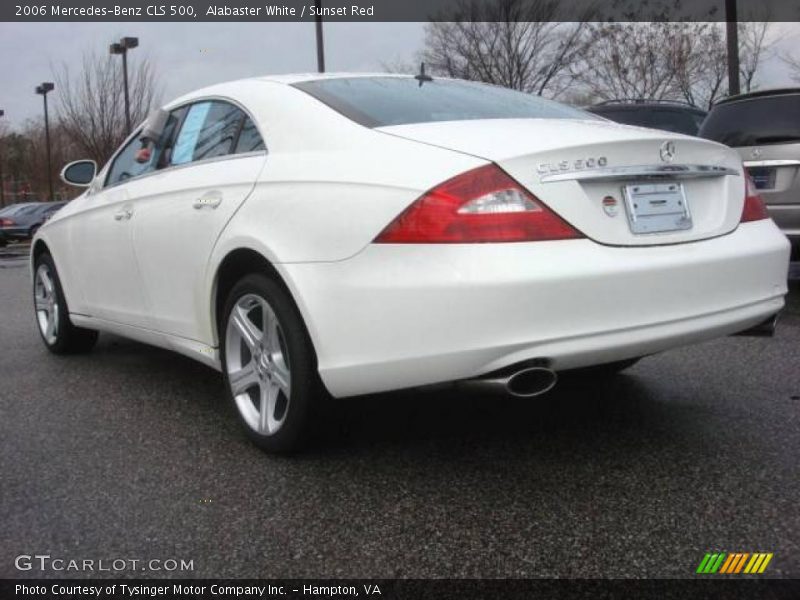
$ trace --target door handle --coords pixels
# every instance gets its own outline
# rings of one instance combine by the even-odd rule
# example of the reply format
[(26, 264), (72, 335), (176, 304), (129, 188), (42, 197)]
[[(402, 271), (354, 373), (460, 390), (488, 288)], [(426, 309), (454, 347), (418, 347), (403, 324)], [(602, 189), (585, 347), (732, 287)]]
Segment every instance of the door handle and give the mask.
[(204, 194), (193, 202), (193, 207), (196, 209), (210, 208), (215, 209), (219, 206), (222, 201), (222, 193), (215, 190), (214, 191), (210, 191)]
[(124, 208), (114, 214), (114, 219), (118, 221), (129, 220), (132, 216), (133, 210), (129, 208)]

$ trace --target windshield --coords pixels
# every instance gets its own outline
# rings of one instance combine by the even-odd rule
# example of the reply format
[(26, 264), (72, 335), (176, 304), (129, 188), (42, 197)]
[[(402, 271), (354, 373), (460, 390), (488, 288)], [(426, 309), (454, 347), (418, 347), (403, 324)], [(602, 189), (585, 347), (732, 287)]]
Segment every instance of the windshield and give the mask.
[(699, 136), (734, 147), (800, 142), (800, 94), (784, 95), (749, 99), (720, 104), (714, 107), (700, 129)]
[(538, 118), (595, 119), (594, 115), (537, 96), (487, 84), (441, 79), (423, 82), (411, 77), (357, 77), (317, 80), (298, 83), (294, 85), (356, 122), (369, 127), (376, 127), (417, 123), (486, 119), (515, 119)]

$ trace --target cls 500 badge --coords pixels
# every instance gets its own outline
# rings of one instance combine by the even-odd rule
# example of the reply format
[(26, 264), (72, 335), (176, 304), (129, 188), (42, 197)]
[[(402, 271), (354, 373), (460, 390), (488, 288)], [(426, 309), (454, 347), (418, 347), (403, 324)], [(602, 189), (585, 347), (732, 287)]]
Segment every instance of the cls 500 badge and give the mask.
[(146, 8), (146, 12), (147, 16), (161, 17), (166, 16), (194, 17), (195, 15), (194, 7), (190, 5), (186, 6), (180, 5), (148, 5)]

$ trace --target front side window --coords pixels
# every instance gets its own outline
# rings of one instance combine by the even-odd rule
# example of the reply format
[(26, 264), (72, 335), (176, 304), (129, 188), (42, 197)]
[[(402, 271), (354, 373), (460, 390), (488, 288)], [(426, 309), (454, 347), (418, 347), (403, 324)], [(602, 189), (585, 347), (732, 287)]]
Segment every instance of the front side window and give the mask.
[(141, 158), (139, 151), (142, 145), (138, 132), (117, 155), (109, 170), (109, 174), (106, 180), (106, 186), (117, 184), (131, 178), (140, 176), (153, 171), (163, 166), (162, 156), (169, 152), (175, 129), (182, 118), (186, 109), (182, 107), (171, 112), (160, 139), (154, 146), (148, 160), (144, 161), (136, 160)]
[(156, 164), (152, 155), (150, 160), (145, 162), (138, 162), (136, 159), (142, 144), (137, 134), (128, 142), (118, 154), (114, 160), (109, 170), (109, 174), (106, 181), (106, 185), (108, 186), (123, 182), (131, 178), (137, 177), (154, 169)]

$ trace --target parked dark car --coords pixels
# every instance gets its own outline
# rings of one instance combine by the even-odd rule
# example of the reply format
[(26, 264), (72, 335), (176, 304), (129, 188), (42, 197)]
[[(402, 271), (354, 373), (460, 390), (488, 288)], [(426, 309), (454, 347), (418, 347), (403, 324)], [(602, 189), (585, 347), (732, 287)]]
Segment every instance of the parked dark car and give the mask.
[(0, 217), (4, 217), (9, 216), (27, 207), (28, 207), (40, 204), (39, 202), (20, 202), (11, 204), (0, 209)]
[(673, 101), (643, 100), (613, 100), (600, 103), (587, 108), (588, 111), (616, 122), (691, 135), (696, 135), (707, 113), (694, 105)]
[(8, 239), (28, 239), (32, 237), (40, 226), (53, 214), (67, 203), (65, 200), (60, 202), (30, 203), (20, 206), (15, 210), (4, 214), (0, 214), (0, 229)]
[(771, 217), (792, 242), (794, 257), (800, 256), (800, 88), (764, 90), (728, 97), (714, 105), (700, 131), (699, 136), (734, 147), (741, 156), (745, 167), (750, 175), (756, 188), (766, 204)]

